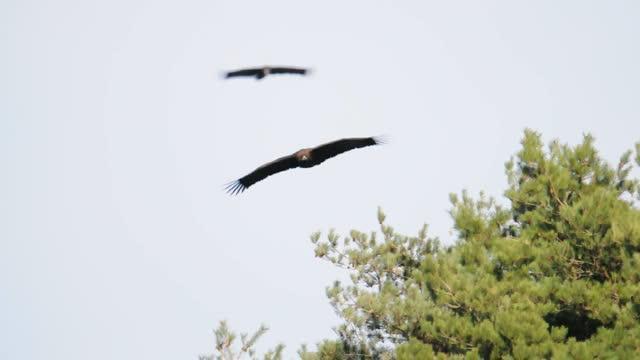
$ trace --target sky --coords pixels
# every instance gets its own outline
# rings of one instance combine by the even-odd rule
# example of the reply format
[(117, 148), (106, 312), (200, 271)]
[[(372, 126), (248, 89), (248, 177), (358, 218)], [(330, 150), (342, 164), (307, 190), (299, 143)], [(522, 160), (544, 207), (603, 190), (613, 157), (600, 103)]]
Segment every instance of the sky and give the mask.
[[(0, 347), (1, 359), (194, 359), (213, 350), (213, 328), (225, 318), (237, 332), (250, 332), (265, 322), (271, 329), (257, 347), (263, 350), (283, 341), (289, 359), (300, 346), (335, 337), (332, 328), (340, 323), (326, 299), (324, 288), (347, 274), (315, 258), (309, 236), (313, 231), (377, 230), (376, 212), (379, 205), (388, 214), (387, 222), (402, 234), (415, 235), (424, 222), (445, 245), (454, 243), (448, 194), (466, 189), (474, 195), (482, 190), (504, 202), (504, 164), (517, 150), (525, 127), (541, 132), (546, 143), (554, 139), (574, 145), (591, 132), (603, 157), (613, 163), (640, 138), (640, 3), (636, 1), (286, 1), (144, 0), (82, 1), (4, 0), (0, 5)], [(278, 157), (339, 138), (386, 135), (390, 143), (349, 152), (311, 169), (297, 169), (273, 176), (235, 197), (225, 194), (223, 185)], [(222, 80), (221, 71), (261, 65), (289, 65), (313, 68), (312, 76)]]

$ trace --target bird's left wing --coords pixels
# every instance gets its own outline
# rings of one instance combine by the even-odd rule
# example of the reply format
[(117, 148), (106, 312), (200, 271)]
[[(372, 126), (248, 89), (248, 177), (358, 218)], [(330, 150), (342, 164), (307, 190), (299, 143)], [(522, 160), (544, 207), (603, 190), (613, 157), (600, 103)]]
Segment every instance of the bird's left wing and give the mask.
[(230, 71), (225, 73), (225, 78), (239, 77), (248, 76), (254, 76), (259, 73), (262, 69), (257, 69), (253, 68), (255, 69), (245, 69), (234, 71)]
[(241, 178), (226, 185), (227, 191), (232, 194), (236, 194), (242, 192), (255, 183), (260, 181), (271, 175), (293, 168), (298, 167), (298, 159), (293, 155), (289, 155), (277, 159), (271, 162), (265, 164), (259, 167), (249, 174)]

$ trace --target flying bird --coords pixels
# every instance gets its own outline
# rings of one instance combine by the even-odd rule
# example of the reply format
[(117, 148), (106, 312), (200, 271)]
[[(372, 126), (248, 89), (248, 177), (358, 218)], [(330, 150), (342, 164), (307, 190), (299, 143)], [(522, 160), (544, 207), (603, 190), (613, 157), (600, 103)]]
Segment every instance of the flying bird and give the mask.
[(225, 77), (226, 79), (236, 77), (255, 77), (258, 81), (269, 75), (276, 74), (294, 74), (305, 75), (311, 72), (310, 69), (290, 67), (274, 67), (264, 66), (266, 67), (245, 69), (234, 71), (226, 72)]
[(290, 155), (285, 156), (263, 165), (259, 167), (247, 175), (235, 181), (233, 181), (225, 185), (227, 192), (234, 195), (242, 192), (254, 184), (270, 176), (280, 172), (299, 167), (306, 168), (312, 167), (320, 164), (326, 160), (344, 152), (363, 147), (382, 144), (385, 142), (383, 137), (367, 137), (365, 138), (347, 138), (323, 144), (313, 148), (308, 148), (302, 149)]

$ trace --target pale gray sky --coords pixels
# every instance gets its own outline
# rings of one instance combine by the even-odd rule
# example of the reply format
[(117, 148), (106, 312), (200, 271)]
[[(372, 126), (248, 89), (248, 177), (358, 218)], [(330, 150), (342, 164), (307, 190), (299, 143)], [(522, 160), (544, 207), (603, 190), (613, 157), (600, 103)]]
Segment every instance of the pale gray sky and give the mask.
[[(192, 359), (213, 349), (213, 329), (220, 319), (228, 319), (235, 330), (250, 331), (264, 321), (272, 328), (261, 343), (261, 349), (282, 340), (287, 346), (287, 357), (293, 358), (299, 345), (333, 337), (331, 327), (339, 323), (323, 294), (325, 287), (342, 274), (314, 258), (308, 235), (315, 230), (377, 230), (375, 211), (381, 205), (397, 230), (413, 235), (424, 221), (447, 243), (451, 242), (448, 194), (464, 188), (500, 196), (506, 184), (502, 164), (516, 151), (525, 126), (542, 132), (547, 142), (553, 138), (576, 144), (584, 132), (592, 132), (604, 156), (613, 162), (640, 137), (640, 3), (636, 1), (256, 1), (52, 1), (8, 0), (0, 4), (0, 295), (0, 359)], [(390, 145), (353, 151), (310, 169), (293, 170), (267, 179), (236, 198), (223, 193), (222, 185), (277, 157), (340, 137), (389, 134)], [(221, 70), (265, 64), (308, 66), (316, 70), (311, 77), (272, 77), (260, 82), (248, 79), (224, 81), (219, 78)]]

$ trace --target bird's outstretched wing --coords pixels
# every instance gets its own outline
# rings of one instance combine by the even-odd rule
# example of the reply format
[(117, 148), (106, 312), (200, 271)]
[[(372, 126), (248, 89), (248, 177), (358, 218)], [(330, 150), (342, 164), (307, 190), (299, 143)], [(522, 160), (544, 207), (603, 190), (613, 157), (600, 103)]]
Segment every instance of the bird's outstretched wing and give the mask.
[(225, 78), (240, 77), (253, 77), (262, 72), (262, 69), (254, 68), (250, 68), (252, 69), (244, 69), (235, 71), (231, 71), (226, 73)]
[(327, 159), (350, 150), (367, 146), (383, 144), (384, 142), (383, 138), (377, 137), (368, 137), (366, 138), (347, 138), (338, 140), (317, 146), (311, 152), (312, 158), (319, 162), (321, 162)]
[(288, 155), (275, 160), (259, 167), (249, 174), (235, 181), (229, 183), (225, 185), (227, 192), (234, 195), (242, 192), (255, 183), (264, 179), (269, 176), (289, 169), (298, 167), (299, 165), (297, 158), (293, 155)]
[(272, 67), (274, 68), (270, 68), (270, 73), (273, 74), (296, 74), (305, 75), (311, 71), (308, 69), (303, 68), (285, 67)]

